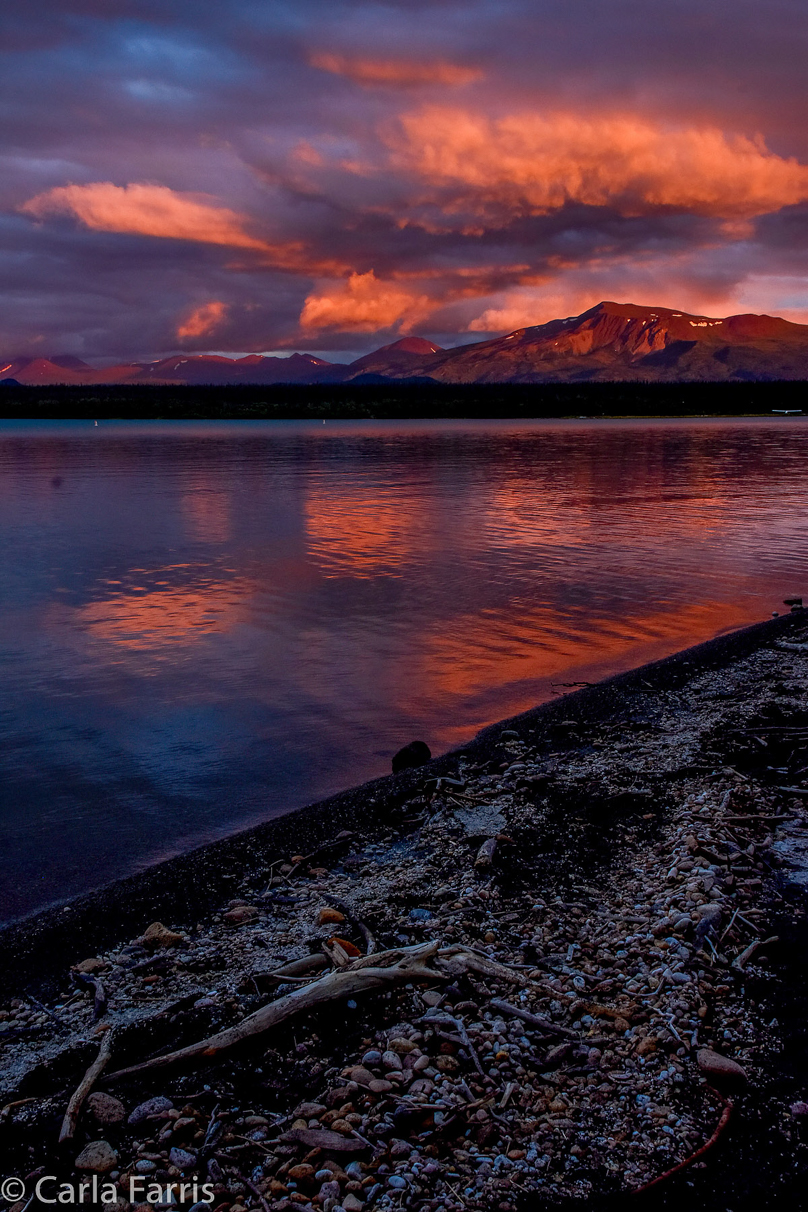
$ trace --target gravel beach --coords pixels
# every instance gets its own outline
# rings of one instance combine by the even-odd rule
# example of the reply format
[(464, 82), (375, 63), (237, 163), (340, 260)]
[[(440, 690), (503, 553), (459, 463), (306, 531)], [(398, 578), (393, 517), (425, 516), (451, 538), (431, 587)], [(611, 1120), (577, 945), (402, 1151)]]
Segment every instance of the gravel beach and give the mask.
[[(613, 681), (607, 696), (582, 691), (494, 728), (465, 749), (373, 787), (374, 812), (320, 837), (308, 852), (264, 845), (240, 862), (235, 884), (187, 912), (188, 897), (154, 921), (147, 912), (136, 934), (105, 921), (92, 952), (50, 950), (43, 980), (17, 926), (3, 954), (15, 996), (0, 995), (0, 1173), (24, 1178), (27, 1194), (0, 1206), (21, 1212), (39, 1180), (49, 1179), (39, 1198), (84, 1179), (87, 1203), (105, 1186), (118, 1212), (145, 1207), (244, 1210), (498, 1209), (620, 1206), (646, 1198), (661, 1206), (732, 1209), (788, 1206), (808, 1174), (808, 1071), (801, 1002), (806, 961), (805, 896), (808, 877), (808, 617), (802, 611), (753, 629), (741, 643), (725, 639)], [(55, 925), (31, 926), (38, 947)]]

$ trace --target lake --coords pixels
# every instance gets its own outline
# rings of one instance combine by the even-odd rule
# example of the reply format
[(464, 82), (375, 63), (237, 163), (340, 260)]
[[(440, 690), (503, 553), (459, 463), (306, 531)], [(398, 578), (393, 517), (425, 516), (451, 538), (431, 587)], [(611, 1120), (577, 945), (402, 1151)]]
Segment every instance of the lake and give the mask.
[(4, 690), (0, 715), (0, 920), (7, 920), (387, 771), (392, 753), (412, 739), (425, 739), (435, 754), (462, 743), (486, 724), (564, 692), (570, 683), (595, 680), (783, 610), (782, 598), (808, 592), (808, 515), (805, 508), (808, 423), (776, 420), (459, 422), (0, 422), (0, 673)]

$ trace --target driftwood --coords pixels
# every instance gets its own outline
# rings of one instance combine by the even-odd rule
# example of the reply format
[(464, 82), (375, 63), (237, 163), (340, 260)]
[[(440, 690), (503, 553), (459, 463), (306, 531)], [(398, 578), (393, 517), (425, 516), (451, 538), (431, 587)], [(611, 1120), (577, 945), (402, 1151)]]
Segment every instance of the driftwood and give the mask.
[(261, 1035), (296, 1015), (309, 1012), (329, 1003), (365, 993), (413, 982), (431, 984), (471, 971), (522, 985), (526, 983), (523, 977), (479, 952), (459, 945), (442, 948), (434, 941), (386, 951), (350, 960), (345, 966), (299, 988), (259, 1009), (238, 1023), (197, 1043), (109, 1074), (105, 1081), (110, 1082), (141, 1072), (201, 1058), (208, 1059)]
[(104, 1035), (96, 1058), (86, 1072), (81, 1082), (70, 1099), (63, 1121), (59, 1137), (59, 1143), (72, 1139), (75, 1132), (82, 1106), (97, 1080), (105, 1068), (110, 1058), (114, 1029), (110, 1029)]
[(334, 971), (262, 1007), (237, 1024), (197, 1043), (110, 1074), (106, 1081), (113, 1081), (125, 1076), (202, 1057), (211, 1058), (251, 1038), (259, 1036), (295, 1015), (308, 1012), (330, 1002), (412, 981), (431, 983), (447, 979), (447, 975), (438, 969), (426, 966), (438, 955), (438, 942), (431, 942), (357, 958), (340, 971)]

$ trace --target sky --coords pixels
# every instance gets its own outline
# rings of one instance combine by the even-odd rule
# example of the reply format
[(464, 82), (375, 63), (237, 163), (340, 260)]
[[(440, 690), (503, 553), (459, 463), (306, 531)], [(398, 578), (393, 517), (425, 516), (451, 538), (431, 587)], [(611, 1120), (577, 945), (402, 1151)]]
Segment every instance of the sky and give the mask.
[(49, 356), (68, 353), (105, 362), (164, 356), (175, 351), (236, 353), (307, 350), (342, 362), (407, 334), (454, 346), (577, 313), (605, 298), (721, 316), (751, 310), (808, 323), (808, 5), (799, 0), (444, 0), (373, 3), (335, 0), (40, 0), (7, 7), (0, 18), (0, 354)]

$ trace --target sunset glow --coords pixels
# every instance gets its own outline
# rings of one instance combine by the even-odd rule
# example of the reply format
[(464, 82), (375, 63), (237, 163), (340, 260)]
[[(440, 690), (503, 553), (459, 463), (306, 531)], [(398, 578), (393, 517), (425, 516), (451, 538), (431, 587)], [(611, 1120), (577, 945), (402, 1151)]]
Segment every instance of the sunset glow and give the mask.
[(518, 0), (476, 5), (366, 4), (271, 3), (258, 7), (236, 0), (199, 10), (135, 0), (124, 7), (50, 0), (0, 19), (6, 118), (3, 126), (0, 249), (5, 287), (0, 315), (0, 358), (68, 353), (88, 358), (159, 357), (169, 352), (314, 350), (344, 361), (402, 335), (418, 334), (447, 347), (582, 312), (604, 298), (720, 315), (752, 311), (808, 320), (808, 141), (803, 122), (805, 12), (718, 0), (706, 11), (687, 0), (653, 16), (632, 0), (617, 10)]

